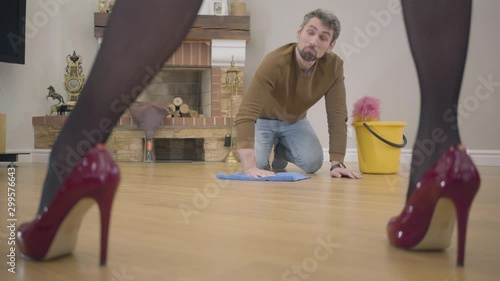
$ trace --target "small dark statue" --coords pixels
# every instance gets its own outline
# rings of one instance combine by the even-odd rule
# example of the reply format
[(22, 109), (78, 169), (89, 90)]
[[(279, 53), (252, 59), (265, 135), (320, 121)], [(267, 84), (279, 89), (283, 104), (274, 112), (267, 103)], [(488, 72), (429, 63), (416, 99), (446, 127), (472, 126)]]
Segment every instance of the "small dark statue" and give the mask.
[(49, 91), (46, 97), (46, 99), (47, 101), (49, 97), (53, 99), (53, 100), (57, 100), (59, 101), (58, 104), (55, 104), (50, 107), (50, 115), (55, 112), (59, 114), (60, 114), (60, 108), (61, 102), (63, 106), (64, 104), (64, 100), (62, 96), (55, 91), (54, 87), (50, 85), (47, 89), (49, 90)]

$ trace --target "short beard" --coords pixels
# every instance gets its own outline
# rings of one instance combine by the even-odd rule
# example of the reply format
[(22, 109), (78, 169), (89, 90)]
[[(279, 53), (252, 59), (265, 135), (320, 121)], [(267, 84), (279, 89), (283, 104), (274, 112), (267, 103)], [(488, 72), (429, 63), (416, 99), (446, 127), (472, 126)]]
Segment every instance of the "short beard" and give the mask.
[(308, 53), (304, 51), (305, 48), (301, 50), (299, 48), (299, 53), (303, 60), (304, 59), (306, 61), (316, 61), (318, 59), (315, 54)]

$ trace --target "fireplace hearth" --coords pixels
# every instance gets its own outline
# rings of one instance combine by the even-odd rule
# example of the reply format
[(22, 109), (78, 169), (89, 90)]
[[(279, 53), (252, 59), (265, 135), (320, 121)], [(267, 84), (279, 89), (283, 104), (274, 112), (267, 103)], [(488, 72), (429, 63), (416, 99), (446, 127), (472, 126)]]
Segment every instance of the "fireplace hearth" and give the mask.
[(154, 144), (156, 160), (158, 162), (186, 161), (204, 161), (204, 138), (187, 138), (183, 139), (165, 138), (156, 138)]

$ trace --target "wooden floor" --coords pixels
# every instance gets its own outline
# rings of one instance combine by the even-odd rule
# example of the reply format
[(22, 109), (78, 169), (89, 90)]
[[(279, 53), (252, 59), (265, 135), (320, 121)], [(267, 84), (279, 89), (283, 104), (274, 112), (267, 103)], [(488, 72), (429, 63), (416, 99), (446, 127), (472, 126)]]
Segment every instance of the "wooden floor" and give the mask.
[[(466, 280), (479, 281), (500, 280), (500, 167), (480, 167), (482, 186), (470, 213), (465, 268), (456, 268), (456, 233), (449, 250), (440, 252), (412, 252), (395, 249), (389, 245), (385, 230), (388, 219), (401, 211), (407, 186), (407, 167), (402, 167), (399, 175), (365, 175), (363, 180), (335, 179), (329, 178), (327, 164), (310, 179), (292, 183), (264, 182), (220, 181), (215, 179), (215, 172), (233, 173), (240, 170), (239, 164), (212, 163), (121, 163), (122, 181), (113, 207), (108, 262), (106, 267), (98, 267), (99, 237), (99, 217), (95, 205), (85, 216), (79, 233), (77, 246), (73, 255), (50, 262), (30, 262), (16, 257), (16, 274), (7, 272), (8, 231), (6, 217), (6, 166), (0, 166), (1, 205), (0, 216), (0, 280), (45, 280), (49, 281), (90, 280), (122, 281), (157, 280), (201, 281), (334, 280), (338, 281), (383, 280), (449, 281)], [(16, 200), (18, 224), (31, 219), (36, 211), (46, 168), (43, 164), (21, 164), (17, 169), (17, 193)], [(299, 171), (295, 166), (288, 171)], [(357, 169), (357, 165), (352, 163), (351, 168)]]

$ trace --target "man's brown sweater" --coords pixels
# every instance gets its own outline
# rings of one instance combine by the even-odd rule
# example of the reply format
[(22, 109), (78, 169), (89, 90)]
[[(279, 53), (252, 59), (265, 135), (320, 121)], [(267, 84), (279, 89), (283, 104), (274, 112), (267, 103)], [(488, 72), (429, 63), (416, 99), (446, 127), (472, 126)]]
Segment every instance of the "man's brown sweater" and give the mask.
[(307, 110), (323, 97), (325, 98), (329, 136), (329, 148), (330, 160), (343, 161), (345, 156), (346, 146), (347, 121), (346, 94), (344, 82), (343, 63), (342, 59), (332, 52), (328, 52), (316, 62), (310, 75), (306, 76), (299, 69), (295, 55), (296, 43), (289, 43), (267, 54), (255, 73), (247, 91), (244, 96), (235, 121), (237, 132), (237, 140), (238, 148), (254, 148), (255, 123), (258, 118), (281, 120), (291, 122), (296, 122), (306, 116)]

